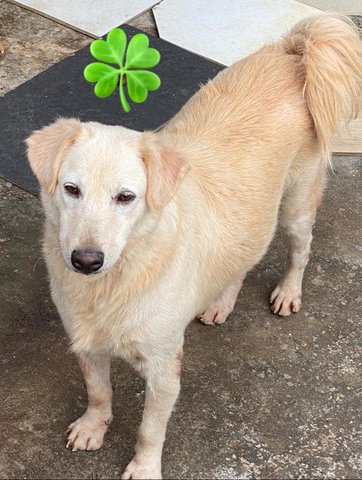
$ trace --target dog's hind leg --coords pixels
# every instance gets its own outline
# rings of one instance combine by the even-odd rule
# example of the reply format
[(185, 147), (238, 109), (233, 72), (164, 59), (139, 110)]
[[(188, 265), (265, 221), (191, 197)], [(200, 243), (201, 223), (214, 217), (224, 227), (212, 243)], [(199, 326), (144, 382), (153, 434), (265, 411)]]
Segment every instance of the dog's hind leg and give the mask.
[(78, 357), (79, 363), (86, 383), (88, 396), (88, 406), (86, 412), (78, 419), (74, 422), (70, 424), (67, 430), (68, 435), (67, 448), (71, 447), (73, 451), (80, 450), (97, 450), (102, 446), (104, 436), (112, 419), (112, 389), (110, 379), (110, 357), (105, 355), (79, 354)]
[(320, 159), (310, 158), (307, 167), (303, 169), (295, 183), (287, 192), (281, 206), (281, 226), (286, 235), (289, 246), (286, 270), (281, 280), (271, 295), (270, 302), (273, 313), (283, 316), (287, 316), (300, 310), (301, 304), (303, 274), (309, 259), (310, 249), (312, 238), (312, 230), (314, 223), (317, 209), (320, 203), (325, 183), (326, 169), (325, 162)]
[(244, 277), (240, 277), (240, 278), (228, 286), (217, 300), (201, 314), (198, 318), (201, 322), (207, 325), (221, 324), (225, 322), (229, 314), (233, 311), (236, 300), (243, 283)]

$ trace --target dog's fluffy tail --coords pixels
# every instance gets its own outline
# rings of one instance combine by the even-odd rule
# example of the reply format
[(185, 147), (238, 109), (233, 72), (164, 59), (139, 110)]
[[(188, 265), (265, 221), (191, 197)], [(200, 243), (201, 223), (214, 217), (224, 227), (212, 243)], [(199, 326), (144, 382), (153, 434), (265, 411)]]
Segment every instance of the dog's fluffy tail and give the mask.
[(333, 136), (339, 124), (345, 124), (357, 115), (362, 86), (362, 44), (357, 29), (349, 18), (338, 14), (322, 14), (321, 16), (311, 17), (298, 23), (284, 39), (283, 44), (285, 51), (289, 54), (299, 55), (304, 69), (305, 80), (303, 93), (314, 122), (315, 130), (323, 152), (329, 158)]

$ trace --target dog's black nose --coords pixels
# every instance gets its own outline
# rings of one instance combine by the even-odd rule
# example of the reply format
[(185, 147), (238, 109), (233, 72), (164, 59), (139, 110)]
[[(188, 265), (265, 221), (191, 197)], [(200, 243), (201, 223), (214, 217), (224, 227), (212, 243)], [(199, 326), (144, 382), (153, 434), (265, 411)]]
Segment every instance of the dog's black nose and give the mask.
[(104, 255), (101, 251), (90, 250), (84, 249), (86, 250), (75, 250), (72, 252), (71, 259), (72, 264), (76, 270), (82, 273), (87, 274), (91, 274), (97, 271), (102, 267), (104, 259)]

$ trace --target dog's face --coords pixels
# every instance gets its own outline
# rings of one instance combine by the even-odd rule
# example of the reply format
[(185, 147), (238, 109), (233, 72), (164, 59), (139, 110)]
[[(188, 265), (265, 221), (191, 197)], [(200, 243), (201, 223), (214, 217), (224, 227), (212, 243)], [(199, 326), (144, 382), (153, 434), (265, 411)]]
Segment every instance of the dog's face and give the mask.
[(176, 154), (172, 153), (159, 143), (154, 134), (143, 134), (120, 127), (105, 126), (97, 123), (81, 123), (76, 120), (61, 120), (35, 133), (27, 140), (29, 161), (42, 187), (42, 197), (48, 219), (59, 228), (59, 243), (66, 265), (71, 269), (84, 274), (102, 273), (109, 270), (116, 264), (125, 248), (130, 237), (135, 236), (145, 229), (145, 218), (155, 218), (172, 198), (186, 170), (185, 164)]
[(69, 150), (60, 167), (57, 184), (53, 198), (53, 203), (59, 215), (59, 239), (65, 261), (68, 266), (83, 273), (93, 273), (105, 271), (112, 267), (120, 256), (135, 224), (143, 217), (146, 207), (145, 199), (147, 182), (143, 161), (137, 153), (137, 140), (140, 134), (117, 127), (105, 127), (100, 125), (93, 129), (84, 129), (80, 137)]

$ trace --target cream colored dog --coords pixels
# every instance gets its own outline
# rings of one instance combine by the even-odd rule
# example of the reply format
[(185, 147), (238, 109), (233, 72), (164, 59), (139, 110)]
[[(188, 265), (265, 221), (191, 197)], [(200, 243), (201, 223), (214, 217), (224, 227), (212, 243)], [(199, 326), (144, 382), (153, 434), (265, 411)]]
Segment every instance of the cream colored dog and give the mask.
[(336, 15), (324, 15), (301, 22), (281, 42), (265, 48), (225, 70), (201, 89), (161, 131), (141, 133), (120, 127), (62, 119), (34, 133), (27, 141), (30, 164), (42, 187), (42, 199), (46, 214), (44, 250), (50, 276), (52, 296), (79, 360), (87, 385), (89, 404), (85, 414), (69, 426), (68, 446), (76, 450), (94, 450), (101, 447), (104, 435), (112, 418), (112, 391), (109, 374), (111, 356), (119, 356), (129, 362), (147, 381), (145, 407), (134, 456), (122, 478), (161, 478), (161, 454), (168, 420), (179, 393), (184, 329), (196, 315), (206, 324), (222, 323), (232, 310), (245, 275), (264, 255), (276, 229), (278, 211), (290, 245), (286, 272), (271, 296), (272, 312), (287, 315), (300, 309), (302, 278), (308, 259), (316, 210), (321, 199), (332, 138), (339, 121), (346, 121), (356, 113), (361, 88), (362, 50), (358, 34), (347, 19)]

